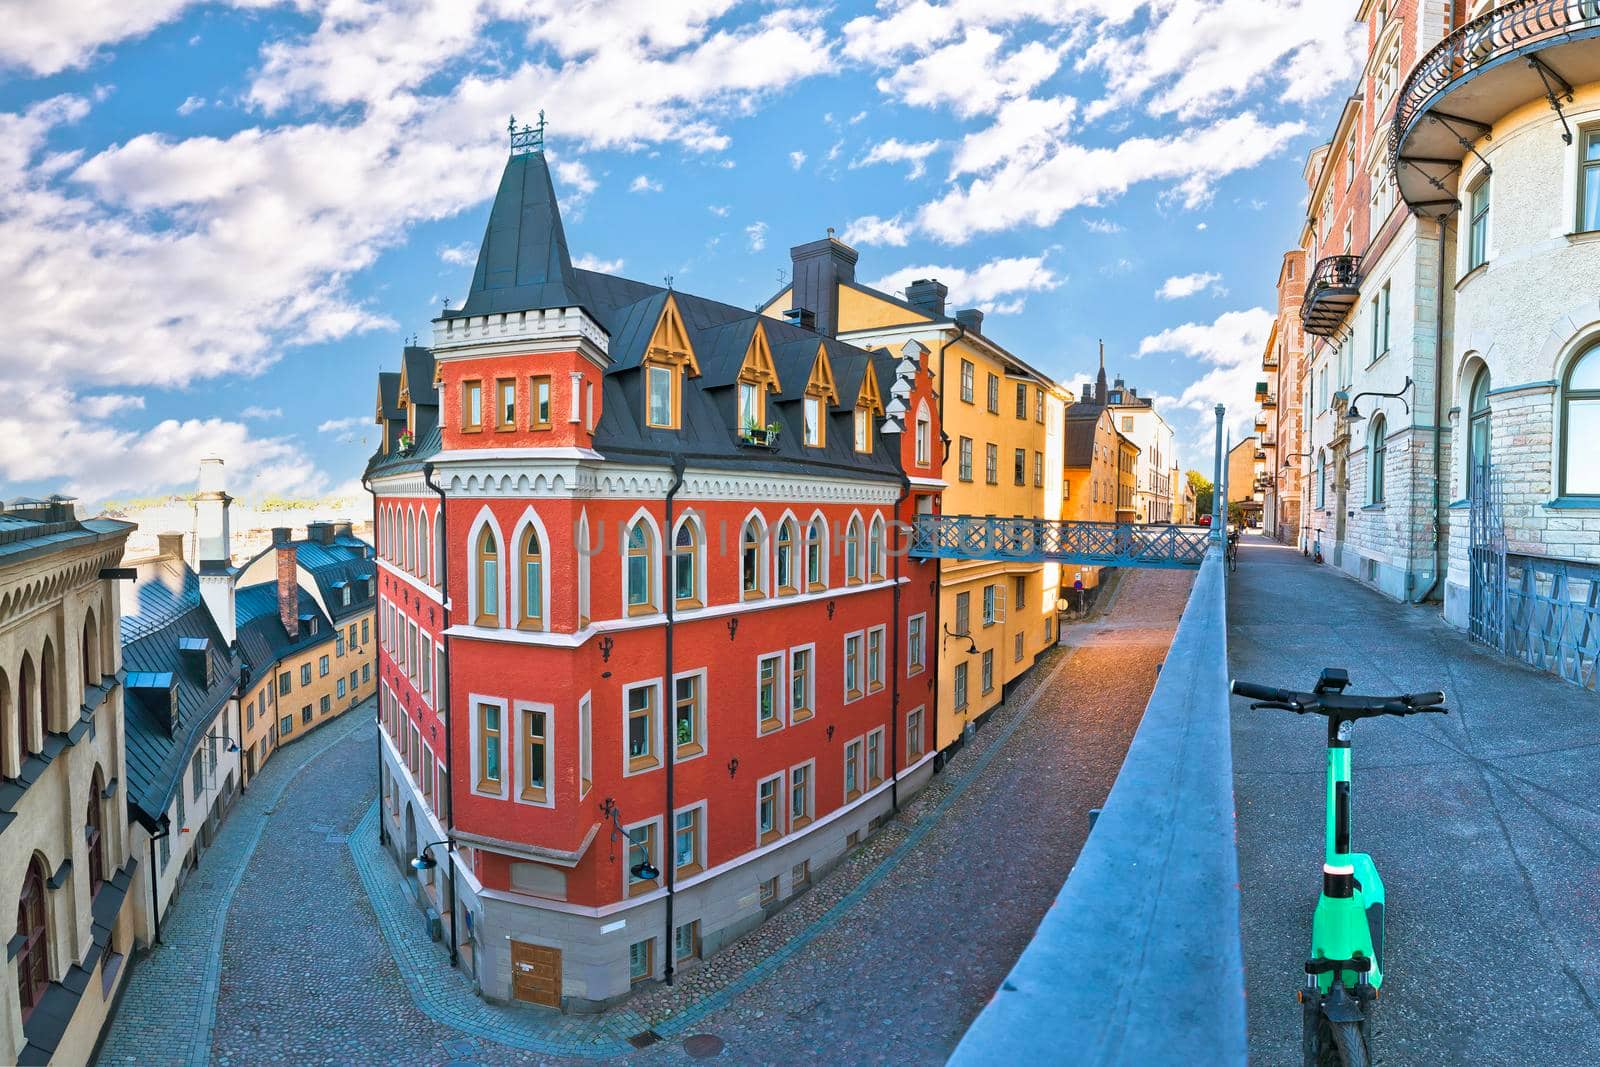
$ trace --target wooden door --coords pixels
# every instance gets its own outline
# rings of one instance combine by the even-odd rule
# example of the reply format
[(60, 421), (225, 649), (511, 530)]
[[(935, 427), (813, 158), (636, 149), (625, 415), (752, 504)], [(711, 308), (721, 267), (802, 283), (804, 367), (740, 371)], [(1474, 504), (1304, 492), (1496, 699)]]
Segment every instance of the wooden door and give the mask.
[(558, 949), (511, 940), (512, 993), (515, 1000), (559, 1008), (561, 1000), (561, 953)]

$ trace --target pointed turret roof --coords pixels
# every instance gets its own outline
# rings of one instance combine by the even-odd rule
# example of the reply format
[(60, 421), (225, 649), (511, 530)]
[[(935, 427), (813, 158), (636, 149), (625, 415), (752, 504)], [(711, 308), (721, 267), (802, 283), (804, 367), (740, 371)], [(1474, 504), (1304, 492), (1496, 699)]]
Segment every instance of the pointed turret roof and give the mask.
[(575, 306), (581, 303), (549, 170), (543, 151), (514, 152), (507, 163), (491, 210), (468, 297), (462, 307), (446, 312), (446, 316), (473, 315)]

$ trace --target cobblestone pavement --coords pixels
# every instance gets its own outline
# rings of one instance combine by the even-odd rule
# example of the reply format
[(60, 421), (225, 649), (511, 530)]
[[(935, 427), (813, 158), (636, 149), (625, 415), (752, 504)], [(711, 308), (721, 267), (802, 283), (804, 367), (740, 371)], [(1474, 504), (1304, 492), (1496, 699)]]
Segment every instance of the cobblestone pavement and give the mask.
[(372, 719), (374, 705), (369, 701), (314, 732), (308, 739), (284, 747), (255, 778), (224, 821), (212, 847), (205, 852), (162, 921), (163, 942), (134, 964), (99, 1057), (99, 1063), (148, 1065), (205, 1062), (208, 1055), (218, 981), (223, 921), (245, 868), (267, 824), (276, 801), (306, 764)]
[[(1014, 961), (1058, 890), (1087, 834), (1087, 811), (1103, 802), (1142, 711), (1187, 594), (1189, 574), (1151, 571), (1128, 575), (1110, 605), (1114, 612), (1067, 629), (1069, 647), (1052, 652), (921, 795), (789, 908), (723, 952), (599, 1019), (485, 1004), (427, 936), (394, 862), (376, 845), (374, 727), (366, 721), (308, 766), (266, 825), (228, 915), (211, 1059), (218, 1063), (543, 1063), (628, 1053), (648, 1061), (687, 1062), (683, 1038), (710, 1033), (726, 1043), (723, 1061), (942, 1062)], [(663, 1040), (637, 1054), (624, 1038), (650, 1028)]]
[[(1310, 564), (1298, 551), (1248, 537), (1229, 587), (1230, 661), (1236, 677), (1308, 689), (1324, 666), (1346, 667), (1356, 692), (1445, 691), (1451, 715), (1375, 719), (1357, 725), (1352, 746), (1355, 846), (1372, 854), (1384, 879), (1388, 902), (1385, 984), (1378, 1014), (1377, 1054), (1386, 1065), (1503, 1064), (1552, 1066), (1600, 1063), (1600, 759), (1600, 698), (1499, 655), (1443, 623), (1436, 606), (1401, 606), (1329, 567)], [(1324, 725), (1282, 712), (1251, 712), (1235, 700), (1233, 735), (1251, 1049), (1255, 1063), (1298, 1063), (1299, 1012), (1294, 1000), (1320, 879), (1325, 763)]]

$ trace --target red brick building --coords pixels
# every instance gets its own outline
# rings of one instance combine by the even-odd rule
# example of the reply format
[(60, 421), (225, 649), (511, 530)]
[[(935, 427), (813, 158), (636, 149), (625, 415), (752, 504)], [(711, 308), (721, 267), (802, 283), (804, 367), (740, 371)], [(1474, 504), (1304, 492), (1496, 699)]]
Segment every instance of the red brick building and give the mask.
[(933, 566), (903, 557), (893, 521), (938, 508), (939, 426), (904, 416), (933, 394), (923, 346), (865, 351), (813, 331), (800, 313), (783, 322), (712, 300), (572, 266), (543, 151), (514, 150), (501, 180), (466, 303), (436, 319), (432, 349), (407, 348), (399, 373), (379, 375), (382, 446), (368, 466), (378, 525), (383, 820), (399, 857), (437, 861), (419, 874), (418, 894), (443, 916), (444, 935), (487, 997), (580, 1008), (610, 1002), (711, 952), (764, 920), (863, 837), (931, 773)]

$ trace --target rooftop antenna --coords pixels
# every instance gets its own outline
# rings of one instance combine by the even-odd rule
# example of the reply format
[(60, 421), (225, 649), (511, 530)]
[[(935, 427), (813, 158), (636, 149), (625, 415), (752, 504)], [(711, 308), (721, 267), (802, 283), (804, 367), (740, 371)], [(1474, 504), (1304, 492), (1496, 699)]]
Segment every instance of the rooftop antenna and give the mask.
[(672, 291), (674, 276), (670, 274), (664, 276), (664, 280), (667, 290)]
[(537, 151), (543, 151), (546, 125), (545, 113), (541, 108), (537, 126), (524, 125), (519, 129), (516, 124), (514, 115), (510, 116), (508, 123), (508, 131), (512, 155), (527, 154)]
[(781, 286), (786, 284), (788, 280), (788, 273), (786, 269), (780, 268), (776, 271), (778, 284)]

